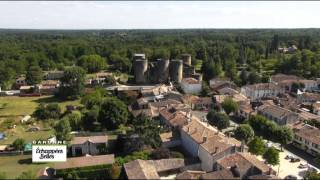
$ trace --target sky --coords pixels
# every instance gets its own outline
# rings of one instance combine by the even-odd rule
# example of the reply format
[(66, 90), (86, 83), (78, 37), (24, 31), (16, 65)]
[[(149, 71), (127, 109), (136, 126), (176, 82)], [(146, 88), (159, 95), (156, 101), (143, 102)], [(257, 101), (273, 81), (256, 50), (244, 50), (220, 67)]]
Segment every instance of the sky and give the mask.
[(284, 1), (280, 2), (272, 1), (259, 1), (255, 2), (237, 1), (155, 1), (56, 1), (15, 1), (11, 2), (7, 1), (0, 1), (0, 28), (21, 29), (160, 29), (193, 28), (320, 28), (320, 2), (314, 1), (305, 2), (301, 1)]

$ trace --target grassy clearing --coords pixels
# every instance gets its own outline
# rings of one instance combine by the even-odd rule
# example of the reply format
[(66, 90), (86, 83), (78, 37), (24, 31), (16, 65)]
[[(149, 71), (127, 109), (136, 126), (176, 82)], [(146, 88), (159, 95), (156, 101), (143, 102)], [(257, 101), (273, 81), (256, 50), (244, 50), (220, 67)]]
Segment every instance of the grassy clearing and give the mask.
[(56, 98), (52, 96), (31, 97), (26, 97), (10, 96), (6, 96), (4, 97), (0, 97), (0, 117), (13, 116), (20, 116), (29, 115), (33, 113), (38, 105), (41, 103), (59, 103), (59, 105), (64, 111), (66, 105), (79, 105), (80, 101), (79, 100), (73, 101), (61, 101)]
[(0, 172), (5, 172), (7, 176), (8, 179), (13, 179), (18, 177), (22, 172), (31, 170), (32, 171), (36, 174), (40, 169), (52, 165), (48, 163), (32, 163), (31, 156), (32, 155), (18, 155), (16, 156), (7, 156), (1, 157), (0, 155)]
[[(23, 125), (19, 124), (21, 125), (17, 125), (15, 129), (9, 129), (4, 131), (4, 132), (6, 135), (6, 139), (0, 141), (0, 144), (11, 144), (14, 140), (18, 138), (22, 138), (26, 140), (26, 142), (32, 142), (33, 140), (42, 139), (46, 139), (50, 137), (50, 136), (54, 134), (54, 130), (51, 128), (47, 130), (42, 130), (35, 132), (27, 132), (27, 131), (29, 127), (27, 125)], [(36, 125), (37, 127), (38, 125), (41, 129), (44, 128), (43, 122), (42, 124), (41, 122)]]

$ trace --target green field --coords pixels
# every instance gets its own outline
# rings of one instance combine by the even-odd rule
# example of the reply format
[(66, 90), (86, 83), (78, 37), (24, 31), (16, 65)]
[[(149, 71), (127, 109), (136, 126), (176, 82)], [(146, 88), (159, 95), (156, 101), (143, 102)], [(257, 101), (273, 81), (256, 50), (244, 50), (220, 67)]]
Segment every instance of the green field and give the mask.
[(64, 109), (66, 105), (79, 105), (80, 101), (79, 100), (73, 101), (60, 101), (52, 96), (31, 97), (27, 97), (7, 96), (3, 96), (5, 97), (0, 97), (0, 118), (2, 118), (8, 116), (20, 116), (29, 115), (33, 113), (38, 105), (41, 103), (59, 103), (60, 107)]
[[(0, 141), (0, 145), (3, 144), (11, 144), (14, 140), (18, 138), (22, 138), (26, 140), (26, 142), (30, 142), (30, 144), (33, 140), (42, 139), (46, 139), (50, 138), (51, 135), (54, 135), (54, 132), (52, 128), (51, 128), (47, 130), (42, 130), (35, 132), (28, 132), (27, 133), (28, 127), (24, 125), (16, 125), (18, 126), (14, 129), (5, 130), (4, 132), (6, 136), (6, 139)], [(37, 127), (38, 126), (42, 128), (43, 127), (41, 124), (42, 123), (37, 123)]]
[(7, 156), (1, 157), (0, 155), (0, 172), (5, 172), (8, 179), (13, 179), (19, 176), (22, 172), (32, 170), (36, 175), (40, 169), (51, 165), (48, 163), (36, 163), (38, 164), (32, 163), (31, 156), (32, 155), (18, 155), (16, 156)]

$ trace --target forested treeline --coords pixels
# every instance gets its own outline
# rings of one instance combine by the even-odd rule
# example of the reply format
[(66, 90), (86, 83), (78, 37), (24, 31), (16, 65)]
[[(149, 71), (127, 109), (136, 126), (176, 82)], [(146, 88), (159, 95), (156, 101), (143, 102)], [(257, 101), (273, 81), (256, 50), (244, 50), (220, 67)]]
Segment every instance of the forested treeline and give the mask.
[[(93, 30), (83, 31), (47, 30), (0, 30), (0, 83), (2, 88), (9, 89), (18, 74), (26, 74), (29, 70), (39, 67), (43, 70), (63, 69), (68, 66), (88, 64), (85, 59), (91, 59), (87, 55), (100, 55), (91, 57), (103, 58), (106, 63), (100, 63), (104, 68), (109, 67), (124, 73), (130, 73), (132, 65), (131, 60), (134, 53), (145, 53), (149, 60), (160, 58), (178, 58), (181, 53), (188, 53), (192, 55), (192, 64), (201, 66), (205, 79), (220, 76), (229, 77), (239, 84), (244, 84), (261, 81), (265, 72), (272, 71), (294, 74), (310, 78), (319, 77), (320, 59), (320, 29), (210, 29), (186, 29), (184, 30)], [(300, 51), (292, 55), (284, 55), (277, 52), (278, 47), (287, 47), (295, 44)], [(91, 72), (97, 68), (84, 68)]]

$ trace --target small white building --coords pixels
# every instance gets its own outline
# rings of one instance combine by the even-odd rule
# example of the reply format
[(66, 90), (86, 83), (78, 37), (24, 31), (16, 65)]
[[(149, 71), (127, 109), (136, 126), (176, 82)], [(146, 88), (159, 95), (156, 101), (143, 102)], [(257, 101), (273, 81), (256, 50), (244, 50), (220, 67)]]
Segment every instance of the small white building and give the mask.
[(244, 86), (241, 89), (241, 93), (252, 100), (269, 97), (276, 97), (276, 96), (285, 92), (285, 89), (275, 84), (271, 83), (258, 83), (260, 84), (256, 84)]
[(80, 156), (89, 154), (90, 155), (96, 155), (100, 153), (99, 150), (101, 146), (101, 148), (105, 148), (107, 147), (108, 137), (106, 136), (88, 136), (84, 137), (74, 137), (72, 141), (71, 142), (71, 152), (73, 156)]
[(183, 80), (182, 78), (181, 84), (180, 82), (181, 87), (185, 93), (190, 94), (197, 94), (201, 92), (202, 90), (202, 81), (200, 81), (194, 78), (184, 78)]
[(307, 124), (306, 123), (303, 127), (296, 131), (295, 130), (293, 144), (294, 145), (299, 148), (314, 156), (320, 154), (320, 131), (319, 129), (314, 127)]

